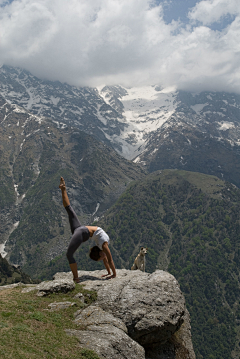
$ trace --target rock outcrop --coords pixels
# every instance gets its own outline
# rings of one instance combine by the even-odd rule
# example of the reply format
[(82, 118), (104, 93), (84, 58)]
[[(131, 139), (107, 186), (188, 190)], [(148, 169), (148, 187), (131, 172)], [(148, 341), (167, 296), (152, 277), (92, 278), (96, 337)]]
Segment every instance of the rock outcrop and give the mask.
[[(117, 270), (117, 278), (109, 280), (104, 280), (100, 278), (104, 271), (95, 271), (91, 272), (79, 271), (79, 276), (85, 289), (98, 291), (97, 301), (93, 304), (77, 311), (75, 321), (79, 326), (79, 330), (67, 330), (68, 334), (76, 336), (81, 346), (94, 350), (101, 358), (118, 359), (195, 359), (191, 338), (190, 318), (185, 303), (184, 297), (175, 278), (169, 273), (159, 270), (151, 274), (138, 271), (123, 270)], [(69, 273), (57, 273), (54, 277), (55, 281), (62, 281), (71, 279), (73, 274)]]
[(40, 296), (47, 296), (48, 294), (62, 292), (62, 293), (66, 293), (73, 290), (75, 288), (75, 284), (70, 276), (68, 277), (70, 278), (66, 278), (62, 279), (60, 278), (50, 281), (44, 281), (37, 285), (33, 286), (29, 286), (23, 289), (22, 293), (26, 293), (37, 289), (38, 290), (37, 295)]

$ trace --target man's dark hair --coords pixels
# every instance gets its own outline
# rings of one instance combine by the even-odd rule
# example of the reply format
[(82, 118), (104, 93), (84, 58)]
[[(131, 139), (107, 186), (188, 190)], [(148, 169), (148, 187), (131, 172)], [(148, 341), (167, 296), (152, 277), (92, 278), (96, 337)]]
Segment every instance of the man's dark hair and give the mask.
[(90, 258), (96, 261), (98, 261), (98, 260), (100, 257), (100, 251), (101, 251), (99, 247), (97, 246), (95, 246), (91, 248), (89, 254)]

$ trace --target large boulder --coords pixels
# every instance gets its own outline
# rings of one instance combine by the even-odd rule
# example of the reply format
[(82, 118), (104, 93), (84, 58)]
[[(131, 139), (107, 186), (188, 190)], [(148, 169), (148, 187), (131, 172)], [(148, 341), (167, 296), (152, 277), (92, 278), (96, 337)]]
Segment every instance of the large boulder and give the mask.
[[(152, 274), (122, 269), (117, 271), (117, 277), (110, 280), (104, 280), (100, 278), (104, 271), (95, 271), (91, 272), (79, 271), (79, 276), (86, 290), (96, 290), (98, 295), (96, 303), (77, 312), (75, 320), (79, 326), (80, 330), (68, 331), (69, 334), (77, 336), (81, 346), (95, 350), (102, 358), (115, 358), (119, 359), (130, 358), (165, 359), (170, 358), (195, 359), (191, 338), (191, 331), (189, 314), (186, 308), (184, 297), (176, 280), (170, 273), (158, 270)], [(54, 276), (55, 280), (71, 278), (72, 273), (58, 273)]]
[(75, 322), (81, 327), (81, 330), (67, 330), (68, 335), (73, 335), (77, 337), (81, 346), (83, 347), (87, 347), (97, 352), (100, 357), (116, 359), (145, 359), (145, 353), (144, 348), (127, 335), (128, 332), (126, 327), (122, 321), (99, 307), (92, 304), (91, 306), (79, 311), (76, 316)]

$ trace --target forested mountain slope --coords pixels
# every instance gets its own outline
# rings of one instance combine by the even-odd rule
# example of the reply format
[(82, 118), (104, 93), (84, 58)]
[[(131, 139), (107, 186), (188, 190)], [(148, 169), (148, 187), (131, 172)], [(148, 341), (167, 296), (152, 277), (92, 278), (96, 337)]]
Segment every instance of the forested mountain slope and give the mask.
[(222, 181), (215, 177), (197, 173), (173, 170), (167, 170), (148, 175), (144, 181), (133, 183), (98, 224), (104, 228), (110, 235), (112, 242), (111, 246), (117, 266), (130, 268), (141, 245), (148, 247), (149, 251), (146, 257), (146, 270), (151, 272), (158, 268), (167, 270), (175, 276), (179, 281), (186, 298), (188, 308), (191, 314), (194, 349), (198, 359), (214, 358), (218, 359), (239, 358), (240, 318), (240, 306), (239, 302), (240, 288), (239, 276), (240, 266), (240, 190), (228, 183)]

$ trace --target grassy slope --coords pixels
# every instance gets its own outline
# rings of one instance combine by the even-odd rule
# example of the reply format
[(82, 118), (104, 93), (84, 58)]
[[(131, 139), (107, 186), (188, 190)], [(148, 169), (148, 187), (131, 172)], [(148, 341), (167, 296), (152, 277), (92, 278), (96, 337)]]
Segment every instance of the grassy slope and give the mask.
[[(100, 359), (94, 352), (79, 347), (77, 339), (69, 336), (65, 333), (65, 329), (80, 329), (77, 325), (73, 323), (73, 314), (80, 308), (84, 306), (79, 299), (73, 298), (78, 292), (84, 292), (83, 288), (78, 284), (73, 292), (58, 294), (53, 294), (46, 297), (37, 297), (35, 292), (25, 293), (21, 293), (22, 287), (0, 291), (0, 334), (1, 338), (0, 345), (0, 357), (3, 359), (13, 358), (11, 359), (43, 358), (59, 358), (66, 359), (70, 358), (87, 359)], [(76, 305), (67, 309), (56, 311), (48, 311), (48, 305), (54, 301), (59, 302), (68, 301), (76, 303)], [(96, 298), (96, 294), (87, 290), (89, 297), (89, 304)]]
[(198, 359), (224, 359), (239, 356), (238, 333), (238, 323), (240, 312), (239, 296), (240, 292), (239, 274), (240, 266), (240, 190), (233, 186), (215, 177), (202, 174), (171, 170), (167, 170), (147, 176), (144, 181), (134, 183), (108, 212), (99, 224), (109, 233), (112, 240), (111, 246), (115, 262), (118, 267), (122, 266), (130, 268), (141, 245), (147, 246), (149, 250), (147, 257), (147, 271), (152, 272), (157, 268), (169, 270), (178, 280), (185, 295), (192, 322), (192, 332), (195, 351)]

